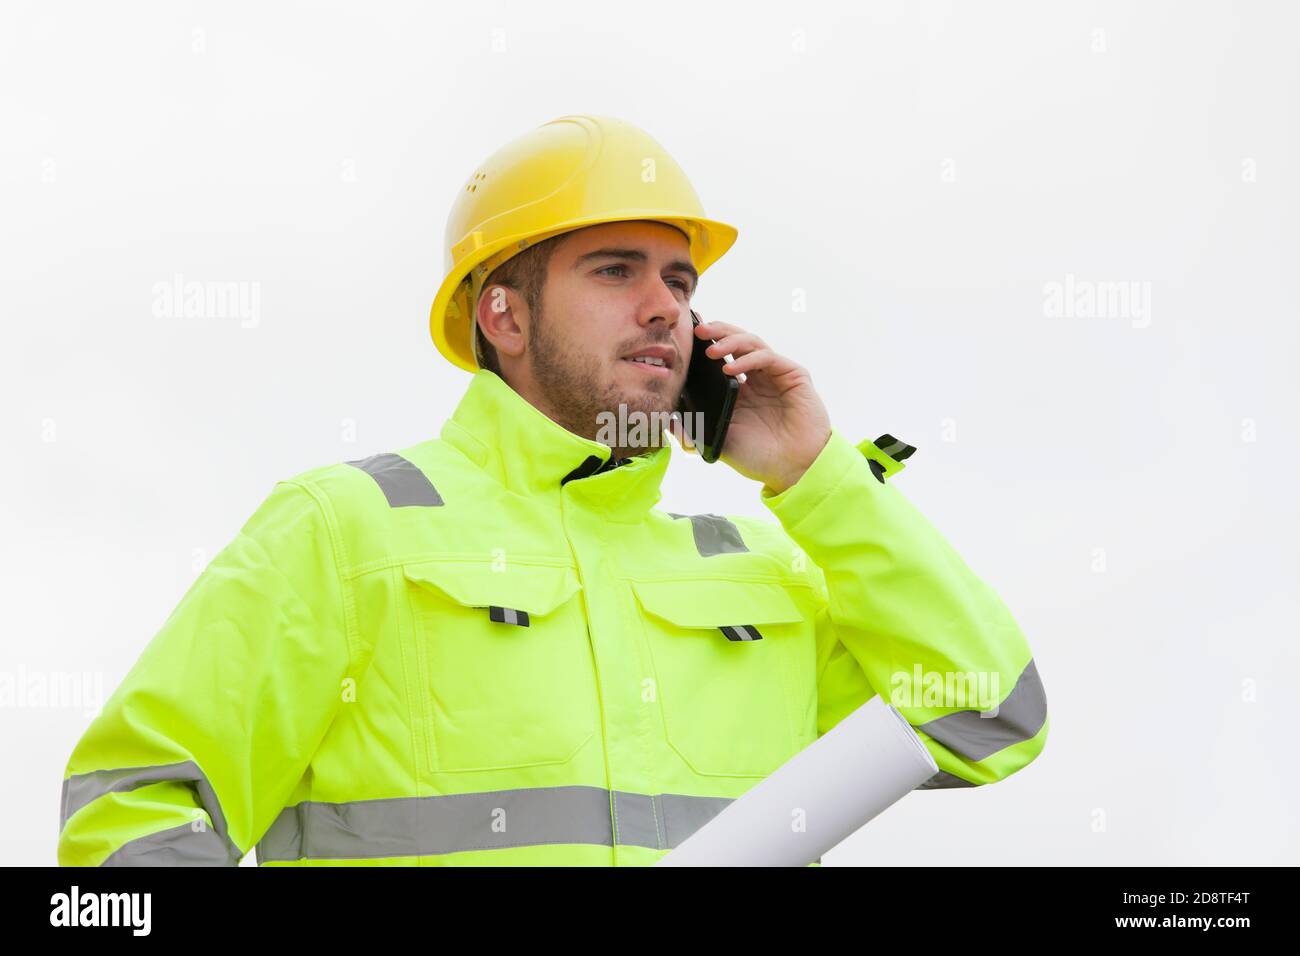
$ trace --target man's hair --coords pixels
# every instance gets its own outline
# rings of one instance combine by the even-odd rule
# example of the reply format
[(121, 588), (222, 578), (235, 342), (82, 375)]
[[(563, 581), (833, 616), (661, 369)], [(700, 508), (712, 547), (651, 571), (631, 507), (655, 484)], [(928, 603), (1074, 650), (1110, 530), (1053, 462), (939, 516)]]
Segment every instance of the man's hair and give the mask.
[[(524, 249), (493, 270), (482, 288), (486, 290), (493, 285), (505, 285), (521, 295), (527, 305), (533, 321), (537, 321), (550, 259), (559, 243), (569, 233), (562, 233), (541, 241)], [(477, 327), (477, 301), (471, 314), (476, 328), (472, 330), (477, 346), (477, 357), (480, 368), (486, 368), (503, 377), (496, 348)]]

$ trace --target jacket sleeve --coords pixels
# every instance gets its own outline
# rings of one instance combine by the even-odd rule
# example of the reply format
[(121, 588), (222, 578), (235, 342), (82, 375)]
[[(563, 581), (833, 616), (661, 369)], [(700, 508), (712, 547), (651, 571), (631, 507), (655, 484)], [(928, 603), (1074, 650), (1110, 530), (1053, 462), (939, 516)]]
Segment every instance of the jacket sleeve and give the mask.
[(338, 708), (350, 660), (342, 582), (335, 558), (337, 543), (326, 503), (306, 483), (279, 482), (233, 540), (198, 577), (75, 746), (64, 773), (57, 854), (59, 865), (235, 865), (266, 831), (300, 779)]
[(915, 450), (887, 436), (855, 445), (835, 428), (826, 446), (798, 482), (776, 495), (764, 486), (759, 496), (812, 563), (807, 567), (821, 598), (817, 619), (818, 710), (817, 729), (819, 737), (878, 692), (911, 723), (940, 769), (917, 789), (977, 786), (1002, 780), (1032, 761), (1042, 751), (1049, 728), (1045, 695), (1030, 649), (1015, 620), (995, 592), (971, 571), (950, 545), (888, 480), (904, 467), (901, 459)]

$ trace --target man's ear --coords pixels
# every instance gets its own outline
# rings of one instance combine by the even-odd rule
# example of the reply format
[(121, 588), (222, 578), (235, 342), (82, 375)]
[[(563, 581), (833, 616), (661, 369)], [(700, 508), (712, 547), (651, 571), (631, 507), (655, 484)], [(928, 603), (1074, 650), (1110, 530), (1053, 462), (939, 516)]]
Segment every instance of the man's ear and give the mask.
[(499, 355), (519, 356), (524, 350), (525, 342), (523, 332), (516, 318), (518, 309), (522, 307), (522, 299), (514, 290), (502, 284), (495, 284), (485, 287), (480, 297), (476, 311), (477, 334), (492, 343)]

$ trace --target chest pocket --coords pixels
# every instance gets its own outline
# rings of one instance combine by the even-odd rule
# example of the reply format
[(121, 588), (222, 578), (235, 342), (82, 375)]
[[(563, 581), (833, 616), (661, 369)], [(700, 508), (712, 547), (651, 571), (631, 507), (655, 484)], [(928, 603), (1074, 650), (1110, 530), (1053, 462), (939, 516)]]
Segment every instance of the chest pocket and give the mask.
[(811, 627), (782, 585), (776, 582), (696, 578), (632, 583), (641, 608), (654, 663), (668, 743), (699, 774), (755, 777), (769, 774), (797, 752), (805, 691), (813, 653)]
[(403, 570), (412, 604), (418, 670), (425, 703), (430, 766), (436, 771), (490, 770), (567, 762), (593, 737), (596, 725), (595, 681), (577, 575), (571, 568), (511, 563), (500, 572), (483, 562), (435, 561), (406, 565)]

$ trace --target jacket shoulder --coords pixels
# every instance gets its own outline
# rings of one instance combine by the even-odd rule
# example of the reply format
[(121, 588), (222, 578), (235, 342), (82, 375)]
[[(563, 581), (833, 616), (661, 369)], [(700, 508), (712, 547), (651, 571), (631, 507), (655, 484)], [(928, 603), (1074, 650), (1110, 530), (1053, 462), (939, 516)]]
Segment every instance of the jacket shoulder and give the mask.
[(437, 437), (397, 449), (312, 467), (280, 480), (277, 486), (296, 485), (315, 498), (342, 547), (346, 562), (352, 569), (378, 561), (393, 553), (394, 513), (410, 519), (428, 515), (428, 508), (441, 508), (446, 487), (459, 485), (473, 476), (467, 474), (468, 463), (455, 448)]

